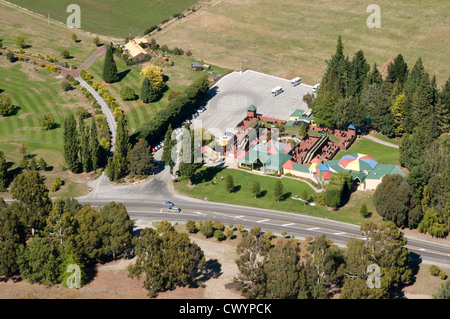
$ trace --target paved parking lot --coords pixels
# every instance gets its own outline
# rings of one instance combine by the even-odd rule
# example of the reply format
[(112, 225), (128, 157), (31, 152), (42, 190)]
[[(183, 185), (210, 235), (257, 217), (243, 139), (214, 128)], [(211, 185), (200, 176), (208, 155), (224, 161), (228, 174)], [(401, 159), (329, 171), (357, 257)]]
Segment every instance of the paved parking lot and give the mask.
[[(245, 118), (247, 108), (252, 104), (257, 107), (257, 113), (265, 116), (279, 119), (288, 120), (293, 111), (297, 109), (306, 110), (307, 106), (302, 97), (309, 92), (312, 92), (312, 86), (303, 84), (292, 87), (289, 80), (284, 79), (253, 71), (246, 71), (242, 73), (236, 72), (231, 73), (218, 81), (209, 91), (213, 96), (206, 105), (206, 111), (201, 114), (196, 120), (202, 120), (202, 127), (209, 129), (216, 128), (223, 132), (227, 130), (233, 131), (238, 123)], [(275, 97), (271, 96), (271, 90), (278, 86), (282, 86), (284, 92)]]

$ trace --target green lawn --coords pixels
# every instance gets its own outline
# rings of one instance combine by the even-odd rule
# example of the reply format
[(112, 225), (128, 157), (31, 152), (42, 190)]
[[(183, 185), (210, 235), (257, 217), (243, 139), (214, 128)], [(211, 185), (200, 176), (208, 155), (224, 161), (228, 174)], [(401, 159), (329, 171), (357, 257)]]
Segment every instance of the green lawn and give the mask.
[[(157, 102), (146, 104), (139, 100), (131, 101), (123, 101), (120, 97), (120, 89), (125, 86), (133, 88), (137, 95), (139, 95), (141, 80), (140, 74), (142, 66), (127, 66), (125, 62), (115, 57), (116, 64), (121, 78), (119, 82), (111, 84), (105, 86), (115, 98), (126, 114), (128, 121), (128, 126), (131, 133), (147, 122), (159, 111), (165, 108), (168, 103), (168, 96), (171, 91), (182, 91), (186, 88), (196, 79), (203, 75), (206, 72), (197, 72), (191, 69), (190, 63), (194, 60), (186, 56), (176, 56), (171, 58), (174, 62), (173, 66), (163, 68), (164, 75), (167, 77), (167, 89), (164, 93), (162, 98)], [(101, 78), (104, 58), (98, 58), (88, 70), (94, 77), (94, 81), (101, 82)], [(211, 77), (228, 72), (230, 70), (212, 66), (212, 70), (211, 74), (207, 73)]]
[(345, 151), (341, 151), (337, 154), (336, 159), (340, 159), (342, 156), (355, 153), (360, 153), (368, 155), (372, 157), (381, 164), (398, 164), (399, 153), (399, 149), (398, 149), (380, 144), (364, 138), (359, 138), (361, 139), (356, 140), (349, 150)]
[(147, 28), (160, 23), (164, 20), (170, 18), (175, 14), (185, 10), (195, 4), (199, 0), (154, 0), (150, 1), (142, 0), (125, 1), (113, 0), (98, 0), (94, 1), (86, 0), (79, 0), (75, 2), (71, 0), (9, 0), (14, 3), (46, 16), (49, 12), (52, 19), (65, 23), (70, 14), (66, 12), (68, 5), (75, 3), (80, 6), (81, 14), (81, 28), (86, 31), (124, 39), (130, 32), (135, 36), (144, 32)]
[[(4, 152), (7, 161), (12, 163), (11, 169), (17, 167), (21, 159), (18, 149), (19, 145), (24, 144), (29, 154), (37, 159), (41, 157), (45, 159), (49, 166), (54, 168), (52, 172), (48, 172), (53, 180), (55, 173), (66, 179), (66, 185), (62, 190), (64, 194), (79, 194), (83, 192), (84, 187), (77, 185), (71, 185), (72, 181), (76, 184), (82, 183), (83, 178), (64, 173), (62, 169), (65, 163), (63, 153), (63, 124), (66, 116), (75, 111), (78, 107), (91, 108), (89, 104), (79, 91), (75, 90), (68, 92), (64, 92), (61, 87), (61, 80), (57, 79), (55, 74), (41, 68), (23, 62), (9, 63), (4, 57), (0, 57), (0, 91), (9, 96), (17, 109), (17, 113), (7, 117), (0, 117), (0, 150)], [(46, 131), (41, 128), (41, 117), (48, 113), (54, 117), (57, 127), (51, 130)]]
[[(305, 183), (300, 180), (289, 178), (282, 178), (282, 182), (284, 187), (284, 199), (279, 202), (275, 201), (273, 193), (274, 185), (277, 179), (273, 177), (256, 175), (242, 170), (234, 169), (226, 169), (222, 170), (218, 168), (203, 167), (196, 174), (193, 180), (200, 182), (193, 187), (188, 186), (186, 180), (182, 180), (175, 184), (175, 189), (179, 192), (188, 196), (200, 199), (206, 198), (210, 201), (269, 209), (303, 214), (356, 224), (360, 224), (364, 221), (359, 215), (359, 210), (363, 202), (366, 202), (370, 211), (374, 212), (370, 220), (376, 221), (380, 218), (373, 207), (372, 194), (367, 192), (359, 192), (353, 193), (349, 203), (345, 207), (338, 211), (334, 212), (332, 210), (322, 206), (305, 206), (302, 201), (291, 199), (295, 195), (301, 195), (302, 191), (306, 190), (310, 195), (314, 195), (314, 190)], [(225, 179), (229, 173), (233, 177), (236, 190), (228, 194), (225, 188)], [(252, 184), (256, 179), (261, 185), (262, 194), (259, 198), (255, 199), (251, 192)], [(213, 180), (217, 182), (216, 186), (211, 183)], [(220, 179), (223, 175), (224, 180)]]
[[(3, 48), (10, 49), (17, 52), (19, 49), (16, 45), (16, 38), (20, 36), (25, 39), (26, 44), (30, 46), (24, 49), (24, 53), (29, 52), (33, 55), (41, 54), (44, 58), (47, 54), (51, 57), (56, 57), (59, 61), (58, 63), (65, 61), (78, 67), (83, 62), (98, 49), (92, 42), (93, 36), (88, 35), (58, 25), (48, 24), (46, 19), (42, 19), (26, 13), (19, 9), (12, 8), (0, 3), (0, 40), (2, 38)], [(67, 50), (70, 53), (71, 59), (64, 59), (59, 55), (63, 50)], [(78, 38), (79, 42), (75, 43), (71, 38), (72, 33), (76, 33)]]

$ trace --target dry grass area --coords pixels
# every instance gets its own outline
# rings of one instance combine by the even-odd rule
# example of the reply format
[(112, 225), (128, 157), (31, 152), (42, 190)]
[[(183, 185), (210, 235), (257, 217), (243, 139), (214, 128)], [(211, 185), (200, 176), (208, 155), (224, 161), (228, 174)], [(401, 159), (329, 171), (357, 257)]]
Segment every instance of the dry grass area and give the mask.
[(213, 0), (201, 9), (158, 33), (155, 37), (158, 42), (180, 47), (213, 64), (232, 69), (238, 69), (241, 61), (243, 67), (288, 78), (300, 75), (305, 83), (314, 84), (319, 81), (326, 67), (325, 61), (334, 53), (338, 36), (343, 38), (345, 53), (351, 56), (361, 48), (372, 66), (375, 61), (380, 68), (393, 55), (402, 54), (411, 68), (418, 57), (422, 57), (426, 68), (437, 76), (438, 83), (443, 84), (450, 74), (450, 67), (448, 63), (448, 50), (450, 46), (450, 37), (441, 36), (450, 32), (450, 3), (445, 0), (423, 2), (418, 0), (404, 1), (377, 0), (381, 10), (381, 28), (369, 29), (365, 23), (371, 12), (366, 12), (367, 6), (373, 2), (356, 0), (332, 2), (325, 0), (307, 0), (303, 1), (287, 0), (270, 1), (266, 0)]
[[(416, 275), (416, 279), (413, 285), (404, 288), (403, 292), (406, 298), (411, 299), (431, 299), (433, 294), (437, 291), (441, 284), (442, 284), (443, 280), (436, 276), (431, 276), (429, 269), (431, 265), (425, 264), (419, 265), (419, 270)], [(442, 267), (438, 267), (443, 271), (449, 276), (450, 274), (450, 267)]]

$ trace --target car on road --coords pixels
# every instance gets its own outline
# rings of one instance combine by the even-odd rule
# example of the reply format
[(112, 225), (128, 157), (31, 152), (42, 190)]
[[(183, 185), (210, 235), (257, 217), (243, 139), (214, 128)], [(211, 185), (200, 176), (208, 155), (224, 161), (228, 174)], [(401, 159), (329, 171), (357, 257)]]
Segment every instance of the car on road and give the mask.
[(163, 206), (168, 207), (173, 207), (174, 205), (175, 204), (171, 202), (166, 200), (167, 201), (163, 201)]
[(173, 206), (171, 207), (169, 207), (168, 211), (171, 212), (175, 213), (179, 213), (181, 212), (181, 208)]

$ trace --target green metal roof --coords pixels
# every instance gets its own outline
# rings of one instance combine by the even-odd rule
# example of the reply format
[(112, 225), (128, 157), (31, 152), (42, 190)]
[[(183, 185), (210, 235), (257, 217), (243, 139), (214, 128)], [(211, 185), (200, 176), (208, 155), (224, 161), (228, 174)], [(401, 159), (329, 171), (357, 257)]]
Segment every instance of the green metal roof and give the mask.
[(252, 105), (249, 106), (247, 110), (248, 111), (256, 111), (257, 110), (256, 106), (252, 104)]
[(305, 112), (304, 111), (297, 109), (289, 116), (292, 117), (298, 117), (303, 116), (301, 115)]
[(293, 168), (294, 170), (306, 173), (309, 173), (309, 166), (301, 164), (295, 163), (293, 163)]
[(370, 171), (366, 178), (367, 179), (381, 179), (383, 176), (388, 175), (392, 175), (397, 174), (406, 177), (406, 176), (400, 168), (396, 165), (382, 164), (378, 164), (374, 169)]

